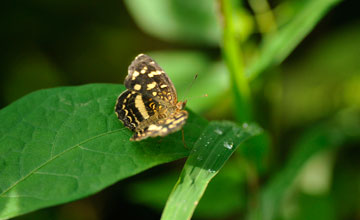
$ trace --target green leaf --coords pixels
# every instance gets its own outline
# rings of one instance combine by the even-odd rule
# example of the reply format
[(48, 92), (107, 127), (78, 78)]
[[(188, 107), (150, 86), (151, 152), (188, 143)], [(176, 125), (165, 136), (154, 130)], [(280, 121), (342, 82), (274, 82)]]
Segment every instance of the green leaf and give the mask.
[[(65, 87), (38, 91), (24, 97), (0, 111), (0, 119), (2, 123), (0, 127), (0, 219), (9, 218), (41, 208), (74, 200), (97, 192), (121, 179), (131, 176), (156, 165), (178, 159), (188, 155), (188, 150), (184, 147), (180, 131), (163, 138), (147, 139), (140, 142), (130, 142), (131, 131), (123, 126), (114, 113), (114, 107), (117, 97), (124, 89), (122, 85), (100, 84), (93, 84), (78, 87)], [(184, 128), (186, 145), (191, 147), (206, 126), (206, 121), (190, 112), (190, 116)]]
[(246, 188), (247, 184), (243, 169), (239, 165), (238, 160), (234, 158), (227, 161), (221, 169), (221, 172), (216, 173), (216, 178), (213, 178), (207, 187), (205, 192), (196, 208), (196, 212), (194, 212), (194, 218), (209, 219), (228, 219), (235, 214), (244, 211), (246, 206), (246, 202), (248, 199), (246, 193)]
[[(312, 46), (304, 51), (301, 56), (293, 60), (282, 65), (281, 70), (284, 74), (271, 82), (269, 81), (268, 85), (272, 84), (274, 89), (268, 90), (267, 95), (272, 96), (274, 112), (280, 112), (286, 110), (286, 114), (282, 114), (282, 127), (301, 127), (318, 120), (323, 120), (324, 116), (334, 114), (342, 108), (353, 107), (360, 109), (360, 63), (358, 57), (360, 57), (360, 28), (359, 30), (360, 23), (353, 24), (339, 27), (329, 32), (322, 38)], [(280, 84), (287, 82), (281, 90), (274, 88), (277, 83), (280, 89)], [(276, 99), (278, 92), (281, 92), (281, 98)]]
[(150, 1), (146, 0), (126, 0), (125, 2), (131, 14), (134, 18), (137, 24), (146, 32), (161, 39), (191, 43), (214, 45), (218, 44), (220, 37), (220, 29), (216, 15), (216, 1), (200, 0), (195, 1), (189, 0), (154, 0)]
[(295, 48), (306, 36), (329, 10), (342, 0), (316, 0), (318, 1), (307, 0), (300, 9), (298, 13), (283, 27), (276, 33), (269, 37), (263, 42), (260, 54), (260, 57), (253, 62), (246, 71), (246, 75), (251, 78), (255, 78), (259, 74), (267, 68), (271, 66), (280, 64)]
[(239, 144), (243, 142), (248, 138), (257, 134), (261, 131), (256, 125), (248, 126), (246, 123), (242, 128), (233, 123), (227, 122), (216, 122), (214, 121), (209, 124), (196, 142), (187, 160), (179, 179), (172, 192), (168, 200), (162, 215), (163, 220), (169, 219), (173, 220), (180, 219), (190, 219), (210, 180), (213, 178), (236, 149)]
[[(261, 215), (257, 219), (273, 219), (279, 207), (281, 200), (295, 179), (297, 175), (306, 162), (315, 154), (328, 147), (333, 146), (339, 142), (331, 139), (328, 134), (324, 133), (324, 129), (313, 129), (303, 137), (295, 148), (296, 150), (293, 154), (292, 158), (288, 162), (283, 170), (278, 173), (269, 183), (264, 189), (261, 198), (261, 212), (256, 212)], [(336, 141), (335, 143), (331, 142)]]
[(267, 159), (268, 159), (271, 147), (270, 143), (270, 137), (268, 133), (267, 132), (263, 132), (256, 136), (255, 136), (242, 145), (237, 152), (244, 160), (244, 162), (248, 163), (252, 166), (253, 170), (250, 172), (255, 172), (254, 175), (259, 175), (264, 174), (267, 168)]

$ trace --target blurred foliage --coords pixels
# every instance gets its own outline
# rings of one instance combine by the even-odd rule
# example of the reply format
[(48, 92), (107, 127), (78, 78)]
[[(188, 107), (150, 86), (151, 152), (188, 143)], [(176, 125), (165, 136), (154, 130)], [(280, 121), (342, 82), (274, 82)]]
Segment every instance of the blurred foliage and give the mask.
[(139, 0), (125, 0), (126, 4), (137, 23), (144, 31), (161, 39), (180, 42), (213, 45), (217, 45), (221, 37), (218, 22), (216, 10), (216, 1), (200, 0), (195, 1), (171, 0), (155, 0), (151, 1)]
[[(245, 121), (242, 117), (249, 110), (249, 118), (259, 123), (267, 131), (240, 147), (210, 184), (194, 214), (194, 219), (264, 219), (258, 216), (265, 213), (268, 219), (360, 219), (359, 133), (360, 129), (360, 19), (358, 15), (359, 1), (317, 0), (261, 0), (201, 1), (180, 0), (70, 1), (58, 1), (5, 1), (0, 10), (1, 35), (0, 74), (1, 83), (0, 106), (5, 106), (30, 92), (44, 88), (100, 82), (122, 83), (131, 60), (140, 52), (148, 53), (163, 67), (173, 81), (181, 99), (189, 98), (188, 107), (210, 119), (225, 119)], [(38, 211), (17, 219), (112, 219), (120, 217), (158, 219), (179, 173), (182, 162), (176, 162), (160, 168), (156, 168), (116, 184), (103, 192), (80, 201)], [(228, 2), (230, 10), (225, 15), (224, 2)], [(230, 18), (232, 23), (230, 32), (226, 25)], [(199, 74), (193, 85), (189, 88), (195, 74)], [(249, 92), (243, 100), (244, 91)]]

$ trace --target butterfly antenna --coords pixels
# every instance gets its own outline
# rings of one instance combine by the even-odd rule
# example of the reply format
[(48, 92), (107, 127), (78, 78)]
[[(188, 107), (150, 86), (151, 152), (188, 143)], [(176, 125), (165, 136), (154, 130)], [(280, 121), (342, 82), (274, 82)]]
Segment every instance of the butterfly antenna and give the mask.
[(192, 81), (188, 87), (185, 94), (184, 99), (185, 103), (186, 102), (189, 92), (198, 76), (198, 74), (195, 74), (195, 75)]
[(188, 101), (190, 99), (199, 98), (208, 97), (208, 94), (204, 94), (200, 96), (192, 97), (188, 98)]

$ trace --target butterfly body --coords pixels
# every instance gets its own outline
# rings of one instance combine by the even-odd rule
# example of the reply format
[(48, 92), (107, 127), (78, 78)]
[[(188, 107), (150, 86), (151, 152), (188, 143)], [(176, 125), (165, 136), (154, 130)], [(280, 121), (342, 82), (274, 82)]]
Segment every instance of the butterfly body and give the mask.
[(180, 130), (185, 123), (189, 113), (184, 109), (186, 102), (178, 102), (175, 87), (169, 78), (159, 65), (151, 58), (144, 54), (139, 54), (134, 60), (129, 67), (127, 76), (124, 82), (127, 89), (119, 96), (115, 107), (115, 111), (119, 119), (123, 122), (126, 127), (135, 132), (133, 136), (130, 140), (138, 141), (148, 137), (165, 136), (170, 133)]

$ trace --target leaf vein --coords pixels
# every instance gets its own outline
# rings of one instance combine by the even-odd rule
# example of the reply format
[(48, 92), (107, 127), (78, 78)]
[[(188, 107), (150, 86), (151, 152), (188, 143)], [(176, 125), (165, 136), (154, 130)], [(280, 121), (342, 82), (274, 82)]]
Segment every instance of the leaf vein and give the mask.
[(50, 159), (34, 169), (26, 175), (25, 176), (21, 178), (9, 187), (3, 191), (0, 195), (0, 197), (5, 197), (4, 194), (11, 190), (13, 188), (18, 184), (20, 183), (29, 177), (43, 167), (57, 158), (66, 153), (88, 142), (106, 135), (114, 133), (121, 131), (122, 131), (126, 128), (123, 128), (119, 129), (103, 133), (97, 135), (93, 137), (87, 139), (69, 148), (55, 156), (51, 158)]

